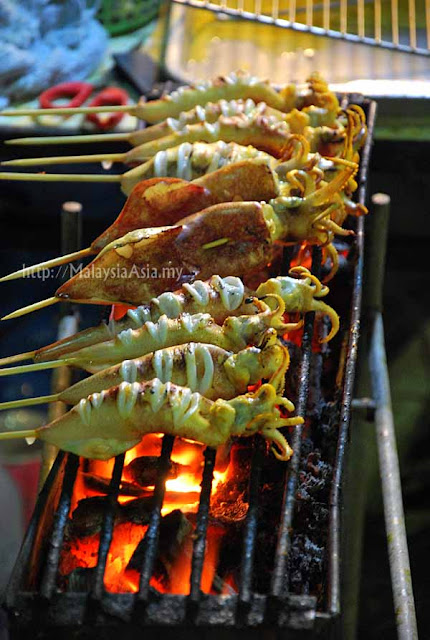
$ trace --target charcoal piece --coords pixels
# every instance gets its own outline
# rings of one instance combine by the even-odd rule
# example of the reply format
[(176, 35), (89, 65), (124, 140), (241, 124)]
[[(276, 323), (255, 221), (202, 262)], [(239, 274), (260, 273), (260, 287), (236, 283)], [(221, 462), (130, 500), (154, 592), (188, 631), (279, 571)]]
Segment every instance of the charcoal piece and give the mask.
[[(94, 535), (100, 532), (102, 525), (105, 512), (108, 506), (108, 496), (95, 496), (78, 501), (79, 502), (67, 524), (66, 533), (68, 538), (84, 537)], [(144, 525), (148, 523), (153, 504), (153, 497), (145, 497), (132, 500), (122, 505), (116, 504), (114, 508), (115, 521), (115, 525), (124, 522), (128, 522), (141, 525)]]
[(212, 587), (216, 593), (228, 593), (229, 589), (225, 590), (223, 583), (226, 576), (232, 573), (237, 583), (240, 577), (240, 569), (244, 530), (243, 527), (244, 521), (227, 525), (225, 529), (226, 533), (222, 536), (217, 567), (217, 574), (214, 578)]
[(223, 491), (222, 494), (226, 499), (218, 499), (218, 493), (211, 505), (210, 510), (210, 515), (219, 522), (225, 524), (229, 524), (242, 521), (245, 519), (249, 506), (247, 500), (247, 496), (245, 492), (238, 492), (236, 488), (233, 488), (233, 490), (227, 493)]
[(67, 537), (84, 537), (93, 535), (99, 532), (102, 525), (104, 514), (108, 504), (108, 500), (107, 496), (93, 496), (95, 497), (86, 498), (79, 501), (67, 524), (66, 533)]
[(305, 534), (299, 534), (293, 537), (289, 556), (290, 588), (292, 592), (299, 594), (309, 594), (318, 595), (323, 581), (324, 555), (324, 548), (318, 545), (314, 542)]
[[(181, 552), (185, 541), (191, 534), (193, 529), (192, 525), (185, 515), (177, 508), (162, 518), (160, 523), (158, 549), (157, 556), (154, 568), (154, 576), (165, 584), (168, 583), (170, 573), (172, 565)], [(147, 538), (146, 534), (136, 548), (127, 566), (127, 570), (134, 570), (140, 572), (147, 547)]]
[(91, 589), (95, 568), (78, 567), (72, 571), (66, 578), (66, 590), (70, 592), (87, 592)]
[[(110, 483), (110, 479), (101, 476), (88, 473), (84, 473), (83, 476), (86, 487), (92, 490), (107, 494), (109, 490)], [(134, 497), (140, 496), (144, 493), (141, 487), (135, 484), (125, 481), (121, 481), (119, 488), (119, 495)]]
[(143, 497), (132, 500), (120, 506), (118, 518), (121, 522), (130, 522), (134, 524), (144, 525), (148, 524), (153, 505), (153, 497)]
[[(127, 466), (125, 470), (130, 476), (136, 484), (142, 487), (150, 486), (154, 485), (157, 477), (159, 464), (159, 457), (155, 456), (144, 456), (133, 459)], [(172, 478), (176, 478), (184, 467), (178, 463), (170, 461), (168, 472), (166, 477), (169, 479)]]

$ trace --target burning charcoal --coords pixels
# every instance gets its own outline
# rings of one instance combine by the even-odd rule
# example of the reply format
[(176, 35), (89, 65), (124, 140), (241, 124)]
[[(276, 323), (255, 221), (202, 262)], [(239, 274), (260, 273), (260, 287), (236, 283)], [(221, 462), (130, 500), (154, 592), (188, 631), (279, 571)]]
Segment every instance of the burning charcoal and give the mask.
[[(67, 533), (68, 537), (84, 537), (93, 535), (99, 533), (102, 526), (104, 514), (108, 504), (108, 500), (107, 496), (96, 496), (80, 500), (67, 525)], [(123, 505), (116, 505), (115, 510), (115, 524), (123, 522), (128, 522), (141, 525), (147, 524), (153, 503), (152, 497), (145, 497), (133, 500)]]
[(144, 498), (139, 498), (126, 503), (120, 506), (120, 511), (118, 515), (118, 519), (123, 522), (124, 521), (142, 525), (148, 524), (151, 511), (153, 507), (153, 497), (142, 497)]
[(80, 500), (72, 514), (72, 518), (67, 522), (67, 535), (71, 537), (83, 537), (93, 535), (99, 532), (102, 525), (104, 515), (109, 499), (105, 496), (96, 496)]
[(67, 582), (67, 586), (66, 590), (70, 592), (88, 592), (92, 586), (92, 582), (95, 568), (90, 568), (78, 567), (71, 572), (66, 578)]
[(230, 462), (226, 478), (223, 482), (218, 485), (216, 492), (212, 495), (211, 500), (210, 513), (212, 517), (221, 522), (226, 524), (240, 521), (244, 519), (248, 510), (248, 501), (247, 494), (249, 481), (250, 463), (252, 454), (252, 450), (247, 446), (240, 444), (234, 444), (230, 453)]
[[(107, 494), (109, 489), (110, 479), (101, 476), (85, 473), (83, 475), (86, 487), (92, 490)], [(119, 489), (119, 494), (125, 496), (132, 496), (134, 497), (141, 496), (143, 492), (140, 486), (126, 481), (121, 481)]]
[(249, 506), (244, 492), (238, 492), (234, 488), (227, 493), (223, 491), (222, 494), (223, 498), (218, 499), (218, 492), (211, 506), (210, 515), (223, 524), (228, 524), (242, 521), (245, 519)]
[[(154, 456), (142, 456), (135, 459), (128, 464), (125, 470), (136, 484), (142, 487), (150, 486), (154, 485), (157, 477), (159, 457)], [(175, 478), (186, 468), (181, 464), (171, 461), (170, 464), (167, 476), (168, 479)]]
[[(177, 509), (163, 517), (160, 524), (159, 534), (158, 553), (154, 569), (154, 573), (155, 577), (164, 583), (168, 582), (171, 569), (174, 562), (180, 555), (184, 544), (186, 540), (190, 535), (193, 529), (192, 525), (183, 513)], [(135, 550), (127, 567), (128, 570), (140, 571), (143, 563), (143, 559), (146, 552), (147, 544), (146, 534)]]

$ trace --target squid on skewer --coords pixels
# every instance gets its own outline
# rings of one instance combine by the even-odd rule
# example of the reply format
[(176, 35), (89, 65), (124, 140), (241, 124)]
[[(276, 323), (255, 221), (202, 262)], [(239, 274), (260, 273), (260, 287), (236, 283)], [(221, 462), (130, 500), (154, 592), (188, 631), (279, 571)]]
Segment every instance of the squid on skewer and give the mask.
[(280, 460), (287, 461), (293, 452), (279, 429), (304, 423), (302, 417), (282, 417), (278, 406), (290, 412), (294, 411), (294, 405), (287, 399), (279, 395), (271, 384), (263, 384), (256, 392), (244, 394), (230, 400), (219, 399), (212, 401), (189, 389), (155, 379), (148, 382), (123, 383), (116, 387), (89, 396), (64, 415), (45, 426), (34, 430), (0, 433), (0, 440), (16, 438), (36, 438), (52, 444), (62, 449), (88, 458), (106, 460), (136, 446), (145, 434), (152, 433), (163, 433), (196, 441), (211, 447), (217, 447), (226, 443), (232, 436), (250, 436), (258, 432), (271, 444), (274, 455)]
[(260, 115), (267, 117), (279, 122), (283, 121), (287, 123), (292, 133), (302, 133), (306, 127), (333, 126), (338, 123), (336, 110), (318, 107), (311, 105), (300, 110), (294, 108), (288, 113), (277, 110), (263, 102), (256, 103), (251, 99), (242, 99), (227, 101), (222, 99), (217, 102), (209, 102), (202, 106), (197, 104), (192, 110), (181, 112), (177, 118), (168, 118), (162, 122), (136, 131), (120, 133), (68, 136), (60, 136), (19, 138), (7, 140), (5, 144), (20, 146), (29, 144), (42, 146), (54, 144), (58, 145), (78, 143), (105, 142), (127, 142), (132, 146), (137, 146), (143, 143), (160, 138), (183, 129), (187, 126), (205, 122), (211, 124), (217, 121), (220, 116), (229, 117), (243, 114), (249, 117)]
[[(136, 229), (156, 226), (173, 225), (184, 217), (217, 203), (241, 200), (267, 201), (279, 195), (290, 195), (294, 190), (295, 194), (306, 191), (297, 179), (296, 173), (299, 169), (309, 174), (307, 193), (319, 185), (326, 172), (331, 180), (337, 171), (347, 166), (355, 169), (359, 166), (352, 162), (341, 160), (336, 161), (323, 159), (317, 154), (311, 154), (308, 142), (301, 136), (294, 136), (288, 152), (293, 154), (292, 158), (284, 162), (278, 162), (269, 155), (242, 160), (196, 179), (189, 183), (172, 178), (154, 179), (137, 183), (118, 217), (111, 226), (86, 249), (25, 268), (1, 278), (0, 282), (28, 275), (97, 253), (110, 242)], [(182, 167), (180, 172), (188, 177), (188, 159), (185, 150), (181, 161)], [(283, 177), (280, 182), (278, 175)]]
[(43, 182), (98, 182), (119, 183), (122, 191), (127, 196), (131, 194), (135, 186), (145, 179), (157, 177), (175, 177), (189, 180), (201, 177), (206, 174), (221, 168), (228, 164), (233, 164), (247, 159), (260, 158), (265, 158), (270, 166), (276, 160), (272, 156), (249, 145), (245, 147), (232, 142), (228, 143), (218, 141), (214, 143), (184, 143), (178, 146), (157, 153), (154, 157), (139, 165), (119, 175), (107, 174), (59, 174), (0, 172), (0, 180), (17, 180)]
[(0, 282), (22, 277), (78, 259), (98, 253), (111, 242), (136, 229), (153, 227), (155, 222), (158, 226), (172, 225), (188, 215), (195, 213), (216, 203), (243, 200), (268, 200), (279, 195), (279, 182), (276, 174), (268, 165), (265, 159), (257, 159), (252, 161), (246, 160), (222, 168), (191, 182), (174, 178), (154, 178), (137, 184), (114, 223), (91, 243), (88, 248), (16, 271), (0, 279)]
[[(304, 313), (313, 311), (327, 315), (331, 323), (331, 331), (322, 341), (327, 342), (335, 336), (339, 328), (339, 317), (334, 309), (319, 299), (329, 293), (328, 287), (322, 286), (318, 279), (303, 267), (294, 267), (289, 274), (300, 277), (280, 276), (264, 282), (254, 291), (247, 289), (239, 278), (232, 276), (222, 278), (216, 274), (205, 282), (198, 280), (193, 283), (185, 283), (181, 289), (174, 292), (166, 292), (153, 299), (147, 304), (129, 310), (123, 318), (119, 321), (90, 328), (35, 351), (1, 359), (0, 364), (10, 364), (31, 358), (38, 362), (44, 362), (67, 356), (71, 357), (80, 349), (109, 340), (124, 330), (140, 328), (146, 322), (157, 322), (163, 314), (169, 318), (177, 318), (182, 314), (208, 313), (217, 324), (221, 324), (230, 316), (251, 314), (259, 311), (248, 299), (254, 297), (261, 297), (273, 292), (282, 298), (287, 313)], [(269, 297), (265, 302), (271, 305)]]
[(97, 372), (126, 360), (138, 358), (162, 348), (183, 344), (193, 341), (211, 344), (229, 351), (237, 352), (251, 345), (258, 346), (266, 341), (274, 330), (282, 334), (300, 328), (304, 321), (289, 323), (283, 321), (285, 305), (281, 297), (276, 294), (266, 294), (275, 299), (278, 306), (272, 310), (266, 303), (254, 298), (253, 303), (260, 312), (252, 315), (228, 316), (221, 326), (215, 323), (214, 319), (207, 313), (188, 314), (184, 313), (174, 320), (163, 314), (157, 322), (146, 321), (137, 329), (124, 329), (109, 340), (80, 348), (64, 357), (58, 357), (53, 361), (43, 362), (0, 370), (1, 376), (53, 368), (67, 364), (80, 367), (92, 373)]
[[(216, 272), (222, 276), (247, 273), (260, 270), (272, 260), (275, 242), (330, 245), (335, 233), (346, 236), (354, 232), (343, 229), (331, 220), (332, 211), (343, 204), (337, 194), (354, 174), (357, 168), (347, 166), (324, 187), (308, 193), (312, 183), (304, 172), (297, 174), (297, 184), (301, 186), (304, 196), (279, 197), (266, 203), (246, 202), (215, 205), (183, 219), (175, 226), (136, 230), (107, 245), (91, 263), (57, 290), (55, 296), (9, 314), (3, 319), (10, 319), (63, 300), (93, 304), (120, 303), (134, 307), (184, 282), (191, 282), (198, 278), (206, 279)], [(147, 277), (147, 265), (156, 270), (157, 277)]]
[(76, 113), (126, 112), (152, 124), (169, 118), (177, 118), (182, 112), (187, 111), (199, 105), (203, 106), (210, 102), (216, 102), (223, 100), (252, 99), (255, 103), (264, 102), (270, 107), (285, 112), (290, 112), (294, 107), (301, 109), (310, 105), (338, 113), (339, 104), (335, 95), (329, 90), (326, 82), (316, 73), (311, 75), (304, 86), (299, 86), (291, 84), (285, 86), (278, 91), (268, 82), (242, 72), (237, 72), (197, 85), (185, 86), (164, 96), (158, 100), (147, 102), (143, 99), (136, 105), (127, 105), (103, 107), (80, 107), (71, 109), (62, 107), (46, 109), (30, 109), (8, 110), (2, 111), (0, 115), (7, 116), (23, 115), (38, 116), (48, 113), (52, 115), (70, 115)]
[(249, 385), (254, 385), (264, 378), (274, 386), (279, 394), (283, 391), (285, 374), (289, 364), (289, 353), (285, 346), (277, 344), (276, 332), (268, 332), (266, 344), (262, 348), (254, 347), (247, 347), (236, 354), (214, 345), (192, 342), (155, 351), (141, 358), (124, 361), (80, 381), (57, 394), (2, 403), (0, 409), (10, 409), (50, 402), (60, 401), (73, 406), (90, 394), (98, 393), (125, 382), (131, 383), (148, 381), (157, 378), (163, 383), (170, 382), (180, 386), (184, 386), (212, 400), (222, 398), (227, 400), (246, 392)]
[[(148, 178), (169, 176), (190, 179), (201, 177), (205, 173), (213, 171), (227, 164), (253, 158), (266, 158), (271, 167), (277, 171), (282, 179), (291, 169), (304, 168), (311, 162), (315, 165), (322, 162), (319, 153), (310, 154), (310, 141), (312, 141), (312, 152), (320, 151), (322, 155), (330, 156), (334, 163), (338, 157), (358, 161), (358, 151), (364, 142), (366, 133), (365, 116), (360, 107), (353, 105), (345, 113), (347, 128), (341, 131), (325, 126), (317, 128), (305, 127), (305, 135), (291, 134), (282, 152), (282, 163), (272, 156), (249, 145), (245, 147), (234, 142), (227, 143), (220, 140), (213, 143), (197, 142), (191, 143), (185, 142), (177, 146), (159, 151), (151, 158), (120, 175), (102, 174), (41, 174), (4, 172), (0, 174), (0, 180), (51, 181), (119, 182), (123, 192), (128, 196), (132, 191), (133, 187), (141, 181)], [(300, 145), (306, 145), (306, 153), (300, 154)], [(347, 152), (348, 140), (352, 143), (352, 153)], [(301, 143), (296, 141), (301, 138), (305, 141)], [(324, 167), (330, 166), (325, 161)]]
[(1, 162), (2, 166), (28, 166), (65, 164), (101, 162), (105, 161), (114, 163), (119, 162), (133, 166), (143, 163), (160, 151), (175, 147), (183, 143), (203, 142), (212, 143), (221, 140), (225, 142), (235, 142), (242, 145), (251, 145), (276, 157), (281, 157), (283, 148), (289, 139), (290, 133), (289, 129), (285, 122), (274, 122), (262, 116), (257, 116), (250, 118), (243, 114), (228, 118), (222, 116), (213, 124), (203, 123), (189, 125), (162, 138), (145, 142), (124, 153), (98, 154), (67, 156), (50, 156), (37, 158), (19, 159)]

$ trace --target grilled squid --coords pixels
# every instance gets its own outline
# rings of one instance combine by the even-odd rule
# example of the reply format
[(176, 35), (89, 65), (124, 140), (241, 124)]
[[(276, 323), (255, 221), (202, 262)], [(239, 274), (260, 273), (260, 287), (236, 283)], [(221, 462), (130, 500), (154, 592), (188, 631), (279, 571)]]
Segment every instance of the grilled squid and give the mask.
[[(343, 205), (338, 193), (356, 171), (356, 167), (345, 167), (326, 185), (316, 190), (305, 172), (297, 172), (295, 177), (303, 196), (281, 196), (266, 203), (252, 202), (224, 203), (212, 206), (182, 220), (176, 226), (136, 230), (106, 246), (90, 264), (57, 290), (55, 299), (91, 303), (118, 303), (138, 305), (184, 282), (209, 278), (214, 272), (221, 276), (240, 275), (260, 270), (273, 260), (275, 242), (329, 245), (336, 234), (347, 236), (353, 232), (343, 229), (332, 220), (335, 211)], [(149, 264), (158, 271), (159, 278), (123, 277)], [(176, 271), (162, 269), (166, 266), (181, 265), (182, 272), (178, 279)]]
[(294, 405), (287, 399), (277, 394), (275, 388), (269, 384), (264, 384), (254, 393), (247, 393), (227, 401), (222, 399), (213, 401), (189, 389), (155, 379), (148, 382), (123, 383), (108, 390), (90, 395), (60, 418), (39, 429), (0, 434), (0, 440), (23, 437), (36, 438), (52, 444), (63, 450), (88, 458), (106, 460), (136, 446), (145, 434), (162, 433), (193, 440), (211, 447), (217, 447), (226, 443), (232, 436), (249, 436), (259, 433), (271, 444), (274, 455), (280, 460), (287, 461), (293, 452), (279, 429), (303, 423), (303, 417), (282, 418), (279, 407), (294, 412)]
[(189, 314), (184, 313), (174, 320), (162, 315), (157, 322), (145, 321), (140, 328), (134, 330), (130, 328), (123, 330), (110, 340), (80, 348), (64, 357), (57, 357), (54, 361), (42, 362), (1, 370), (0, 375), (6, 375), (56, 367), (65, 364), (77, 366), (93, 373), (114, 365), (128, 359), (134, 359), (163, 348), (195, 341), (214, 345), (235, 353), (251, 345), (261, 345), (274, 332), (284, 333), (300, 328), (304, 321), (285, 323), (283, 319), (285, 305), (278, 294), (267, 294), (278, 302), (273, 310), (264, 302), (254, 298), (253, 303), (260, 312), (253, 315), (229, 316), (221, 326), (216, 324), (211, 316), (206, 313)]
[(157, 378), (163, 382), (172, 382), (177, 385), (186, 387), (212, 400), (219, 398), (230, 399), (247, 391), (248, 385), (256, 385), (262, 378), (271, 383), (280, 394), (283, 390), (285, 374), (289, 364), (289, 354), (287, 348), (277, 343), (276, 333), (268, 331), (263, 348), (249, 347), (235, 353), (210, 344), (192, 342), (159, 350), (137, 359), (124, 361), (80, 381), (58, 393), (52, 395), (8, 402), (0, 404), (0, 409), (9, 409), (49, 402), (60, 401), (73, 406), (90, 394), (97, 393), (125, 382), (133, 383), (146, 381)]
[[(156, 323), (163, 314), (169, 318), (177, 318), (182, 314), (208, 313), (217, 324), (221, 324), (230, 316), (251, 314), (259, 311), (249, 297), (261, 297), (271, 292), (281, 296), (287, 313), (303, 313), (314, 311), (328, 316), (331, 322), (331, 331), (322, 341), (327, 342), (335, 336), (339, 328), (339, 317), (335, 310), (318, 298), (325, 297), (330, 290), (324, 285), (304, 267), (294, 267), (289, 274), (299, 277), (280, 276), (263, 283), (254, 291), (246, 288), (241, 279), (233, 276), (222, 278), (217, 275), (212, 277), (206, 282), (198, 280), (193, 283), (185, 283), (181, 289), (175, 292), (166, 292), (153, 299), (147, 304), (128, 310), (125, 316), (119, 321), (114, 321), (84, 330), (31, 353), (5, 358), (0, 363), (12, 363), (32, 357), (37, 362), (44, 362), (67, 356), (71, 357), (79, 350), (111, 339), (122, 331), (139, 329), (146, 322)], [(269, 297), (265, 302), (271, 305)]]
[[(189, 86), (181, 87), (157, 100), (147, 102), (143, 99), (136, 105), (127, 105), (123, 107), (102, 107), (54, 108), (49, 110), (50, 114), (97, 113), (105, 111), (124, 111), (152, 124), (170, 118), (176, 118), (180, 116), (181, 112), (190, 110), (199, 105), (225, 100), (250, 99), (257, 103), (264, 102), (270, 107), (285, 112), (291, 111), (295, 107), (301, 109), (311, 106), (318, 107), (337, 114), (339, 106), (336, 96), (329, 90), (326, 82), (316, 73), (312, 74), (307, 81), (306, 85), (299, 86), (291, 84), (284, 86), (279, 92), (267, 81), (263, 81), (246, 73), (240, 71), (224, 76), (220, 76), (211, 81)], [(3, 111), (2, 115), (10, 116), (19, 115), (43, 115), (47, 111), (43, 109), (30, 110), (21, 109)]]

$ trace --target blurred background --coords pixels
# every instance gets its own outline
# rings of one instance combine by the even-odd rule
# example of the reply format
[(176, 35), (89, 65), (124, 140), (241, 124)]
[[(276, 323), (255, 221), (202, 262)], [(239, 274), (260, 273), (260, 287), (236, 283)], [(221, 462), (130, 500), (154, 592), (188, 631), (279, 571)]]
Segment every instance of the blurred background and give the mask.
[[(335, 2), (308, 0), (223, 0), (219, 3), (191, 0), (161, 4), (154, 0), (86, 2), (0, 2), (0, 94), (4, 105), (38, 104), (37, 95), (57, 82), (86, 79), (98, 89), (112, 85), (125, 91), (130, 101), (165, 86), (174, 87), (176, 83), (201, 81), (240, 68), (280, 84), (292, 81), (304, 82), (311, 71), (318, 70), (337, 91), (361, 92), (378, 100), (378, 114), (369, 178), (369, 194), (384, 192), (392, 197), (384, 294), (385, 330), (417, 611), (423, 639), (430, 625), (428, 606), (429, 580), (425, 559), (429, 549), (430, 437), (428, 427), (430, 348), (430, 310), (428, 300), (428, 246), (430, 231), (428, 196), (430, 141), (430, 9), (427, 0), (342, 0)], [(82, 246), (87, 246), (116, 216), (125, 200), (116, 184), (49, 184), (4, 181), (0, 192), (1, 248), (1, 275), (61, 253), (61, 203), (72, 200), (83, 204)], [(368, 484), (358, 629), (358, 637), (390, 639), (396, 637), (374, 437), (369, 425)], [(0, 447), (0, 513), (8, 515), (0, 520), (0, 592), (4, 589), (36, 499), (40, 464), (40, 446), (12, 443)], [(54, 307), (0, 325), (0, 357), (37, 348), (56, 339), (60, 311)], [(84, 117), (9, 120), (0, 115), (0, 140), (21, 135), (94, 131)], [(2, 284), (1, 309), (3, 315), (24, 304), (52, 295), (53, 280), (28, 279)], [(0, 401), (50, 394), (51, 372), (41, 372), (24, 376), (1, 378)], [(36, 427), (47, 420), (47, 407), (43, 406), (0, 413), (0, 429)], [(103, 312), (96, 307), (80, 307), (78, 313), (81, 327), (99, 323)], [(120, 143), (92, 146), (91, 153), (127, 150)], [(22, 156), (22, 150), (1, 145), (0, 160)], [(117, 126), (118, 131), (136, 128), (136, 120), (126, 115)], [(75, 173), (95, 172), (95, 165), (74, 165)], [(122, 165), (97, 169), (98, 172), (119, 173)], [(27, 147), (26, 156), (41, 156), (39, 147)], [(87, 146), (75, 145), (73, 153), (89, 153)], [(52, 146), (49, 154), (64, 155), (64, 148)], [(70, 172), (70, 167), (59, 167), (56, 172)], [(53, 62), (45, 65), (46, 51)]]

